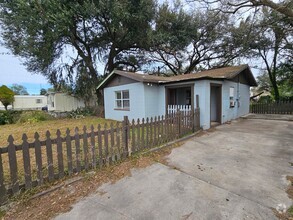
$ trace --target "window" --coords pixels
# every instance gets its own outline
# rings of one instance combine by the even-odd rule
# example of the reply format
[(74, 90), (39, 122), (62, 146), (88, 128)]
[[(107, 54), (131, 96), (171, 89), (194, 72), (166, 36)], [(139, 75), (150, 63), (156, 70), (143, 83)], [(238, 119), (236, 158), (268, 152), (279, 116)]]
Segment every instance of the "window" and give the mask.
[(42, 99), (36, 99), (36, 103), (39, 104), (43, 103), (42, 102)]
[(230, 87), (230, 91), (229, 92), (230, 96), (229, 101), (230, 99), (230, 108), (234, 108), (235, 104), (234, 97), (234, 87)]
[(120, 109), (128, 109), (130, 108), (129, 91), (130, 90), (124, 90), (122, 91), (116, 91), (115, 94), (115, 108)]

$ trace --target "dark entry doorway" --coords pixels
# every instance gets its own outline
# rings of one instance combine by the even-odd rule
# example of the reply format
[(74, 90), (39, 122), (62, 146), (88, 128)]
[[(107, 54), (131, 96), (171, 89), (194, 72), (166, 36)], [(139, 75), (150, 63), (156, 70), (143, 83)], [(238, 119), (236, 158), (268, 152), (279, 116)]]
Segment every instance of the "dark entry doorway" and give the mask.
[(222, 86), (219, 84), (211, 84), (210, 89), (210, 119), (211, 123), (214, 122), (220, 123), (221, 125), (222, 107)]

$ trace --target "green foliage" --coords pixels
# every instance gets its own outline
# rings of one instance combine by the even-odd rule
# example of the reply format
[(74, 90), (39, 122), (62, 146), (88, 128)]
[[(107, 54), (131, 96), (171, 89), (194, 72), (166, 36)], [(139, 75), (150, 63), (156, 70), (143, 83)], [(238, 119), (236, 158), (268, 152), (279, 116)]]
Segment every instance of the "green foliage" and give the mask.
[(267, 95), (268, 96), (260, 96), (259, 101), (258, 99), (258, 103), (269, 103), (273, 101), (273, 98), (271, 96)]
[(28, 93), (26, 88), (24, 86), (16, 84), (13, 84), (10, 88), (14, 93), (16, 95), (29, 95), (29, 93)]
[(293, 206), (292, 206), (287, 210), (287, 214), (288, 213), (290, 217), (293, 217)]
[(94, 116), (103, 117), (104, 112), (103, 111), (103, 107), (101, 106), (93, 107), (79, 108), (70, 112), (69, 111), (68, 117), (71, 118), (76, 118), (88, 116)]
[(227, 15), (206, 11), (203, 12), (195, 10), (191, 12), (184, 11), (184, 6), (179, 4), (175, 5), (173, 9), (166, 3), (158, 8), (158, 10), (155, 21), (156, 24), (152, 39), (153, 45), (151, 49), (152, 53), (151, 52), (152, 59), (161, 64), (163, 64), (163, 71), (166, 75), (171, 69), (172, 74), (186, 74), (202, 68), (202, 67), (207, 68), (213, 66), (224, 66), (230, 64), (235, 58), (235, 54), (239, 54), (236, 47), (232, 47), (230, 32), (231, 26), (228, 21), (229, 16)]
[(0, 219), (4, 218), (6, 212), (4, 210), (0, 209)]
[[(291, 100), (293, 97), (293, 65), (291, 61), (289, 60), (288, 62), (282, 63), (277, 67), (276, 68), (275, 73), (276, 79), (276, 83), (278, 87), (279, 95), (279, 100)], [(258, 82), (257, 92), (267, 91), (270, 92), (275, 98), (275, 90), (274, 90), (268, 73), (267, 72), (263, 72), (262, 74), (257, 77), (257, 84)]]
[(9, 112), (11, 111), (0, 111), (0, 125), (11, 124), (13, 123), (13, 117), (11, 113)]
[(19, 118), (19, 117), (22, 112), (23, 111), (17, 111), (10, 110), (6, 111), (0, 111), (0, 125), (10, 124), (14, 124)]
[(47, 90), (43, 88), (40, 90), (40, 95), (46, 95), (47, 94)]
[[(78, 90), (73, 93), (78, 93), (81, 97), (84, 95), (92, 94), (99, 80), (97, 68), (101, 64), (106, 64), (105, 73), (109, 73), (115, 68), (131, 67), (134, 70), (138, 69), (144, 62), (144, 57), (139, 55), (141, 51), (148, 48), (149, 44), (149, 37), (151, 30), (151, 25), (155, 12), (155, 2), (152, 0), (110, 0), (98, 1), (100, 0), (68, 1), (51, 0), (45, 1), (5, 0), (0, 2), (0, 16), (2, 35), (6, 47), (10, 49), (14, 55), (24, 58), (27, 69), (31, 72), (44, 75), (56, 88), (61, 84), (71, 85)], [(95, 87), (91, 86), (85, 87), (83, 85), (85, 79), (88, 84), (95, 84)]]
[(34, 123), (38, 122), (43, 121), (54, 119), (54, 117), (45, 112), (41, 111), (23, 111), (19, 117), (17, 123)]
[(4, 106), (7, 111), (7, 106), (13, 103), (14, 99), (14, 92), (6, 86), (4, 85), (3, 84), (0, 88), (0, 100)]

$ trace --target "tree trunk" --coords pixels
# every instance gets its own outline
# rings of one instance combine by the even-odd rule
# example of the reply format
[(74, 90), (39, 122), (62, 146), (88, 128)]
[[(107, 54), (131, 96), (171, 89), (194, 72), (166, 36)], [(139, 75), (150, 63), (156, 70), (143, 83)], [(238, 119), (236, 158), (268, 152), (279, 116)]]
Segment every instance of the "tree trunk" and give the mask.
[(279, 91), (276, 81), (274, 81), (273, 83), (272, 81), (272, 86), (273, 88), (275, 101), (277, 101), (277, 103), (280, 99)]

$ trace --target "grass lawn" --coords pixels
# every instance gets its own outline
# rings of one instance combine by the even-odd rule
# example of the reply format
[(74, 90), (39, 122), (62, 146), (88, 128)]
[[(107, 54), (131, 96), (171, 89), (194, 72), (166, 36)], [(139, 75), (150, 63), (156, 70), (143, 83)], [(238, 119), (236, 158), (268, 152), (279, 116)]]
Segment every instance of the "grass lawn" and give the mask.
[(34, 141), (34, 132), (38, 132), (41, 140), (44, 140), (46, 136), (45, 135), (46, 131), (49, 130), (53, 139), (56, 135), (57, 129), (60, 129), (62, 136), (65, 136), (65, 132), (68, 127), (73, 135), (75, 127), (78, 127), (81, 131), (84, 125), (89, 130), (91, 125), (95, 125), (94, 126), (96, 130), (99, 123), (102, 127), (102, 130), (106, 122), (109, 128), (111, 121), (116, 125), (116, 121), (108, 120), (92, 116), (91, 117), (87, 117), (80, 119), (68, 119), (70, 118), (44, 121), (33, 123), (18, 124), (4, 125), (0, 126), (0, 147), (3, 147), (7, 146), (7, 140), (8, 136), (12, 134), (14, 138), (16, 144), (22, 143), (22, 137), (23, 133), (26, 133), (30, 141)]

